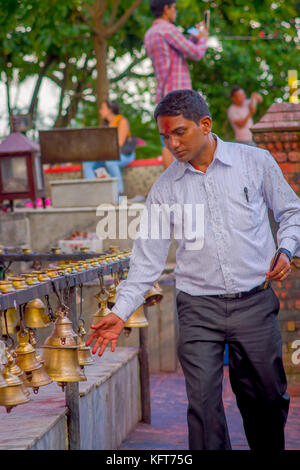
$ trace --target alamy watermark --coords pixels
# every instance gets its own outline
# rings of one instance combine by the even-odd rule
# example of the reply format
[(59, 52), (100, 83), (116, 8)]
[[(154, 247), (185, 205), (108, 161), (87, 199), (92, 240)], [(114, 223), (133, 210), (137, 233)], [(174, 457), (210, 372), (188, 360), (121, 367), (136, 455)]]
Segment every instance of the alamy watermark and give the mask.
[(152, 203), (147, 205), (136, 203), (129, 205), (127, 203), (127, 197), (124, 197), (118, 207), (111, 204), (102, 204), (97, 207), (96, 213), (101, 219), (98, 223), (96, 229), (97, 236), (101, 239), (128, 239), (135, 240), (139, 238), (143, 239), (160, 240), (170, 239), (173, 231), (175, 240), (185, 240), (185, 249), (190, 250), (201, 250), (204, 245), (204, 204), (160, 204)]
[(300, 363), (300, 340), (295, 340), (294, 342), (293, 340), (292, 346), (291, 344), (292, 349), (296, 349), (293, 353), (291, 359), (292, 363), (296, 365), (299, 365)]

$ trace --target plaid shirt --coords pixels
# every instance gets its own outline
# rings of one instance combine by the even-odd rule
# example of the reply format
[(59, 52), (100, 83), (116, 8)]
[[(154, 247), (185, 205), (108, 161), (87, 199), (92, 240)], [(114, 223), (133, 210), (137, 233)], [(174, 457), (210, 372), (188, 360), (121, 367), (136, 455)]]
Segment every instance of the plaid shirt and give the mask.
[(171, 23), (162, 19), (156, 19), (153, 23), (150, 29), (146, 32), (144, 40), (145, 47), (148, 55), (151, 58), (157, 83), (156, 94), (156, 104), (168, 93), (174, 90), (183, 89), (191, 89), (192, 87), (188, 66), (185, 59), (188, 58), (195, 60), (200, 60), (205, 54), (207, 46), (206, 39), (201, 39), (194, 42), (186, 37)]

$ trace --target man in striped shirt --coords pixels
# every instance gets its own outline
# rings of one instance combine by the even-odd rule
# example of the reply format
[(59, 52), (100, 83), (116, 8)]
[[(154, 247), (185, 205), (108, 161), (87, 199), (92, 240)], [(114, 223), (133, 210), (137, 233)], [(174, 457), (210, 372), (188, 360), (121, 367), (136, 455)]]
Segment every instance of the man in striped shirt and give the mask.
[[(208, 31), (203, 24), (201, 30), (199, 24), (199, 32), (198, 36), (191, 36), (188, 40), (173, 23), (176, 21), (176, 3), (172, 0), (150, 0), (150, 6), (152, 13), (156, 18), (151, 27), (145, 34), (144, 42), (147, 54), (151, 58), (157, 83), (155, 100), (156, 104), (167, 94), (172, 91), (180, 89), (192, 89), (191, 81), (187, 62), (187, 58), (197, 61), (204, 57), (207, 46)], [(173, 159), (172, 155), (164, 145), (162, 153), (165, 169), (172, 163)]]
[[(197, 92), (190, 90), (176, 90), (164, 97), (157, 107), (154, 116), (165, 143), (176, 159), (152, 186), (141, 218), (139, 235), (133, 246), (128, 277), (118, 285), (116, 303), (109, 314), (100, 322), (91, 328), (95, 330), (86, 344), (97, 340), (91, 352), (102, 355), (110, 340), (113, 352), (118, 337), (131, 314), (144, 302), (144, 296), (159, 277), (165, 264), (173, 234), (177, 243), (175, 276), (177, 293), (176, 300), (179, 326), (178, 355), (185, 376), (188, 401), (189, 450), (230, 450), (231, 446), (222, 399), (223, 361), (225, 343), (229, 344), (229, 370), (231, 385), (237, 400), (250, 450), (284, 450), (284, 429), (289, 407), (286, 378), (282, 361), (282, 347), (278, 316), (280, 305), (271, 282), (284, 281), (290, 276), (292, 256), (300, 256), (300, 200), (286, 181), (279, 166), (268, 151), (247, 145), (223, 141), (212, 132), (212, 119), (206, 103)], [(268, 219), (268, 208), (272, 210), (279, 227), (276, 237), (278, 246), (277, 250)]]

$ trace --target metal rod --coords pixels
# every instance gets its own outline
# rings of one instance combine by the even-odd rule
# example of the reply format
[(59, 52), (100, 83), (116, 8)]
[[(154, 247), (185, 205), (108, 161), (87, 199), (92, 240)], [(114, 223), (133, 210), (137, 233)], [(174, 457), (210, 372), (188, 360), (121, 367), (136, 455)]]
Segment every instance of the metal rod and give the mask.
[[(68, 409), (67, 416), (68, 437), (69, 445), (69, 450), (80, 450), (80, 423), (79, 392), (79, 385), (78, 381), (73, 383), (67, 383), (65, 391), (66, 405)], [(69, 308), (68, 314), (68, 318), (72, 321), (73, 329), (76, 333), (78, 330), (78, 324), (76, 302), (76, 287), (73, 286), (66, 292), (67, 296), (66, 303)]]
[[(151, 412), (150, 389), (150, 374), (149, 370), (148, 347), (148, 327), (139, 328), (139, 339), (140, 343), (139, 354), (140, 374), (141, 394), (142, 421), (147, 424), (151, 424)], [(146, 319), (147, 317), (147, 308), (148, 307), (144, 306), (144, 311)]]
[(0, 294), (0, 310), (5, 310), (9, 308), (13, 308), (16, 301), (17, 305), (26, 303), (35, 298), (39, 298), (54, 292), (52, 281), (55, 285), (56, 289), (61, 290), (67, 286), (67, 282), (69, 282), (70, 287), (74, 286), (79, 282), (88, 282), (93, 280), (102, 275), (109, 275), (113, 272), (118, 272), (121, 265), (124, 269), (128, 269), (129, 265), (129, 259), (124, 260), (120, 260), (102, 265), (98, 267), (87, 269), (77, 274), (70, 274), (67, 276), (62, 276), (54, 278), (50, 281), (44, 281), (37, 285), (29, 286), (25, 289), (21, 289), (10, 293)]

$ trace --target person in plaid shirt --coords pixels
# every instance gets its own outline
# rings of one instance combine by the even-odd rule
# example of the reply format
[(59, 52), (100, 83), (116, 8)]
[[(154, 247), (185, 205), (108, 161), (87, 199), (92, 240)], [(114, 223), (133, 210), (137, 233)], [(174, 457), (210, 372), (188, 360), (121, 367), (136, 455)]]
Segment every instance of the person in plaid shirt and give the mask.
[[(198, 24), (199, 34), (196, 36), (185, 37), (173, 23), (176, 21), (176, 2), (173, 0), (150, 0), (150, 6), (152, 13), (156, 18), (149, 30), (145, 33), (144, 42), (147, 54), (151, 58), (157, 83), (155, 100), (156, 104), (167, 94), (172, 91), (180, 89), (192, 89), (191, 81), (188, 66), (186, 59), (199, 60), (204, 57), (207, 46), (208, 30), (202, 25), (202, 30)], [(164, 165), (166, 169), (172, 162), (173, 158), (170, 152), (163, 146), (162, 153)]]

